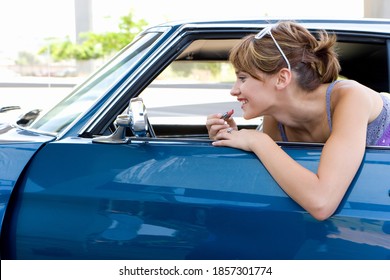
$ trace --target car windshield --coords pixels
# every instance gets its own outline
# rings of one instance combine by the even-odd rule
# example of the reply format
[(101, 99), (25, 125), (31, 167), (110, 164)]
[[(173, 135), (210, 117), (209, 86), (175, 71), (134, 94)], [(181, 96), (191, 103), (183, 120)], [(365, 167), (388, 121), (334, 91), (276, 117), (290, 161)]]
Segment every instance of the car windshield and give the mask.
[(49, 133), (57, 134), (61, 132), (65, 129), (77, 118), (98, 100), (103, 95), (114, 88), (118, 81), (124, 77), (140, 59), (140, 57), (148, 51), (156, 40), (161, 36), (162, 32), (148, 32), (140, 35), (128, 46), (97, 72), (54, 107), (31, 124), (30, 128)]

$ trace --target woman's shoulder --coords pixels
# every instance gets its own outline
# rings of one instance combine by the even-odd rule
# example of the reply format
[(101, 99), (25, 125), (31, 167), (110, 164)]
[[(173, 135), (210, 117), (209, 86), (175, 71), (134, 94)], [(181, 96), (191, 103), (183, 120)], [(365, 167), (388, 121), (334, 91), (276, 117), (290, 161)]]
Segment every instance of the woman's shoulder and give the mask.
[(374, 95), (379, 97), (379, 93), (368, 87), (356, 81), (352, 80), (338, 80), (334, 85), (332, 92), (332, 103), (336, 102), (336, 104), (341, 101), (347, 99), (351, 101), (356, 100), (356, 101), (360, 100), (364, 100), (369, 101)]
[(344, 91), (360, 89), (366, 86), (354, 80), (344, 79), (340, 79), (333, 82), (334, 84), (334, 90), (340, 90)]
[(356, 81), (352, 80), (342, 80), (336, 84), (333, 90), (331, 100), (331, 106), (333, 114), (336, 110), (350, 112), (355, 115), (356, 113), (363, 114), (367, 113), (368, 120), (372, 120), (377, 115), (378, 115), (383, 105), (382, 99), (379, 93), (368, 87)]

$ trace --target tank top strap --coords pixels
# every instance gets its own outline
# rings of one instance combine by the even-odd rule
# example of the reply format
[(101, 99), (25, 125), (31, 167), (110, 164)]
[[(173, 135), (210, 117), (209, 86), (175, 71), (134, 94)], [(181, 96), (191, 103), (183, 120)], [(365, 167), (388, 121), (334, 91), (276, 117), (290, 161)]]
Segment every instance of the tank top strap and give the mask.
[(328, 87), (326, 91), (326, 106), (327, 118), (330, 131), (331, 133), (332, 129), (331, 114), (330, 102), (331, 96), (331, 94), (335, 84), (341, 80), (337, 80), (333, 82), (328, 86)]
[(284, 127), (279, 121), (278, 123), (278, 127), (281, 135), (282, 141), (286, 142), (288, 141), (285, 131)]

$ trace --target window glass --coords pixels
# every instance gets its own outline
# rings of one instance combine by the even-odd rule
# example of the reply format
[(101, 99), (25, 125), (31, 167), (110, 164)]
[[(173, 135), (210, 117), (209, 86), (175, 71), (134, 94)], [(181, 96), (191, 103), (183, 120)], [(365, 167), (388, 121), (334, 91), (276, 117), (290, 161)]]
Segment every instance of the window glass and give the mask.
[(162, 33), (147, 33), (137, 38), (134, 42), (121, 52), (110, 62), (102, 68), (86, 82), (49, 111), (41, 117), (36, 120), (30, 127), (34, 129), (51, 133), (59, 133), (62, 131), (86, 110), (96, 102), (99, 98), (110, 90), (116, 85), (118, 81), (124, 77), (140, 58), (152, 45)]

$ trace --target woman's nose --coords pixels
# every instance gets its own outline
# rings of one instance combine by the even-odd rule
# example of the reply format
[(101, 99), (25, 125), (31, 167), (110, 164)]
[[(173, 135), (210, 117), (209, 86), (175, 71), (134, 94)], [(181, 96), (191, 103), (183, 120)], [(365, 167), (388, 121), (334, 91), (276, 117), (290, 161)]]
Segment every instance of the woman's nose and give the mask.
[(236, 96), (240, 94), (239, 88), (238, 87), (234, 85), (231, 89), (230, 92), (230, 93), (232, 96)]

